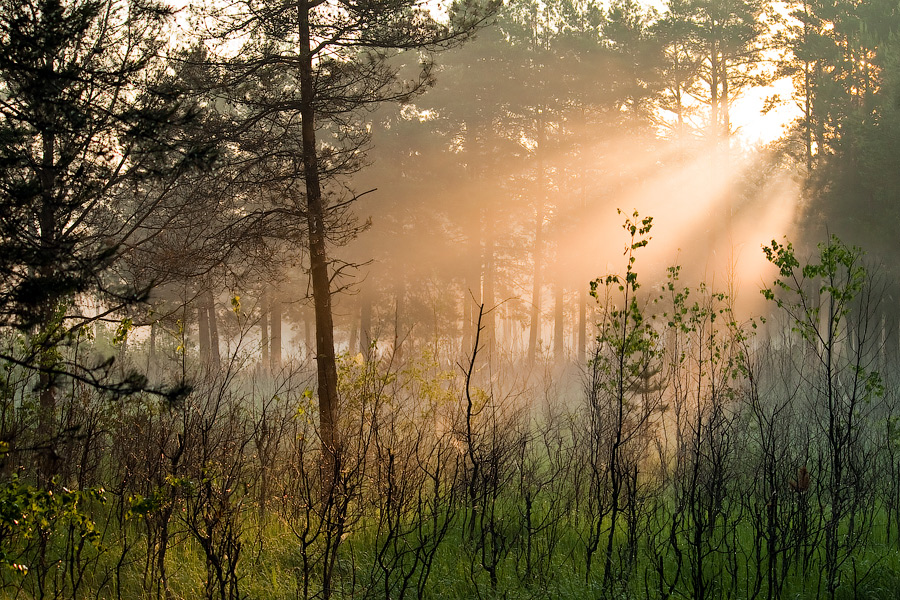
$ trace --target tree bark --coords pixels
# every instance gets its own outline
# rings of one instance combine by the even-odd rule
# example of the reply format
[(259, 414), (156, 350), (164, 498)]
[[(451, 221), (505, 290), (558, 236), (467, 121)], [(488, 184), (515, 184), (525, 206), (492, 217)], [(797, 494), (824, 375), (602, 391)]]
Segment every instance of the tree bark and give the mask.
[(158, 321), (154, 320), (150, 325), (150, 331), (147, 366), (147, 373), (151, 375), (155, 374), (157, 360), (156, 351), (157, 341)]
[[(40, 242), (42, 253), (51, 254), (57, 242), (57, 232), (56, 213), (57, 203), (54, 192), (57, 186), (54, 152), (56, 147), (56, 135), (51, 131), (44, 131), (42, 135), (42, 157), (39, 175), (41, 185), (40, 232)], [(55, 423), (56, 393), (53, 377), (45, 370), (53, 367), (55, 352), (54, 334), (49, 329), (54, 327), (53, 320), (57, 306), (50, 303), (41, 307), (42, 317), (39, 327), (39, 337), (41, 346), (39, 385), (40, 390), (39, 399), (40, 410), (39, 423), (39, 432), (46, 435), (51, 431), (50, 426)], [(40, 267), (38, 276), (52, 282), (54, 276), (52, 266), (44, 264)]]
[(537, 352), (537, 346), (540, 340), (541, 318), (541, 299), (543, 283), (542, 276), (544, 206), (546, 189), (543, 159), (544, 143), (544, 127), (543, 118), (539, 117), (537, 125), (537, 193), (535, 213), (535, 232), (533, 256), (534, 269), (528, 354), (528, 363), (533, 365)]
[(403, 316), (405, 309), (405, 287), (402, 275), (400, 275), (395, 282), (394, 295), (394, 305), (395, 311), (394, 315), (393, 354), (393, 360), (394, 364), (400, 364), (404, 354), (404, 350), (403, 345), (408, 333), (405, 329)]
[(280, 370), (282, 363), (282, 304), (277, 294), (272, 294), (269, 303), (269, 310), (270, 314), (269, 318), (270, 334), (270, 368), (274, 371)]
[(586, 358), (586, 332), (587, 292), (587, 286), (582, 284), (579, 288), (579, 312), (577, 338), (577, 361), (579, 365), (584, 365)]
[(359, 339), (360, 311), (358, 307), (356, 307), (350, 311), (349, 336), (348, 353), (353, 354), (359, 347)]
[(303, 169), (305, 177), (308, 238), (315, 319), (316, 354), (319, 412), (319, 433), (322, 444), (322, 462), (321, 469), (323, 493), (330, 495), (339, 474), (340, 437), (337, 428), (337, 412), (338, 398), (336, 360), (334, 345), (332, 303), (328, 268), (329, 262), (326, 245), (325, 213), (319, 176), (315, 126), (315, 110), (313, 56), (310, 34), (310, 3), (303, 3), (299, 11), (299, 75), (301, 96), (300, 103)]
[(209, 349), (209, 361), (212, 366), (218, 368), (221, 363), (221, 359), (219, 345), (219, 339), (214, 297), (210, 286), (205, 293), (205, 302), (208, 321)]
[(564, 326), (564, 290), (562, 284), (558, 282), (555, 286), (554, 319), (554, 357), (557, 362), (561, 362), (565, 359)]
[(495, 294), (495, 244), (493, 232), (494, 228), (493, 212), (489, 207), (485, 206), (483, 213), (484, 242), (482, 264), (482, 293), (481, 302), (486, 308), (484, 313), (482, 338), (486, 356), (489, 361), (493, 360), (496, 338), (496, 322), (494, 308), (496, 303)]
[[(477, 333), (476, 318), (474, 307), (483, 303), (481, 291), (482, 262), (482, 220), (480, 211), (474, 211), (470, 214), (477, 215), (469, 223), (469, 253), (466, 260), (465, 269), (465, 288), (463, 292), (463, 324), (461, 353), (466, 354), (472, 347)], [(464, 123), (466, 134), (466, 174), (468, 182), (473, 185), (476, 178), (477, 145), (478, 141), (475, 132), (476, 126), (469, 121)]]
[(371, 292), (365, 292), (362, 297), (362, 305), (360, 313), (359, 351), (366, 358), (370, 358), (372, 339), (372, 299)]
[(197, 310), (198, 330), (198, 343), (200, 359), (203, 364), (208, 364), (210, 360), (210, 349), (209, 320), (205, 300), (205, 296), (199, 303)]
[(259, 321), (260, 333), (260, 340), (261, 356), (260, 365), (263, 370), (268, 368), (269, 362), (269, 347), (270, 345), (268, 324), (269, 312), (267, 294), (264, 288), (260, 295), (260, 317)]

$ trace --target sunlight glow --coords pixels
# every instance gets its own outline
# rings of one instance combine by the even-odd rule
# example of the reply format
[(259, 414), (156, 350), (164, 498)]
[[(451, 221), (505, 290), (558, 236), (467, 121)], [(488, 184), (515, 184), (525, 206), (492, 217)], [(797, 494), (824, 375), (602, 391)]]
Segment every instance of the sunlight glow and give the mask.
[[(768, 86), (753, 88), (734, 102), (731, 111), (732, 122), (738, 142), (742, 148), (749, 149), (768, 144), (784, 136), (791, 124), (801, 116), (801, 109), (791, 98), (793, 91), (793, 85), (789, 78), (781, 78)], [(766, 111), (768, 99), (776, 100), (770, 109)]]

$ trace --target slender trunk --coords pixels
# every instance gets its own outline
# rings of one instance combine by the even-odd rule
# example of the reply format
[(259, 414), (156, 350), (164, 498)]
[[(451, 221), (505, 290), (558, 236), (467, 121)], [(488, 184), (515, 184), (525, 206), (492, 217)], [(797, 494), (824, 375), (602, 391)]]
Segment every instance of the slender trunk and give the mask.
[[(473, 210), (472, 214), (476, 215), (476, 219), (469, 224), (469, 252), (465, 267), (466, 278), (463, 301), (463, 321), (462, 344), (461, 352), (468, 352), (476, 336), (476, 317), (473, 306), (483, 304), (481, 280), (482, 271), (481, 266), (482, 253), (481, 224), (481, 213)], [(469, 184), (474, 186), (476, 178), (476, 164), (478, 159), (476, 149), (477, 142), (474, 125), (468, 121), (465, 125), (466, 133), (466, 142), (467, 164), (466, 173)]]
[(496, 333), (496, 324), (495, 313), (492, 309), (495, 305), (495, 274), (494, 259), (495, 245), (493, 233), (494, 224), (493, 213), (487, 204), (483, 211), (483, 237), (484, 241), (482, 259), (482, 294), (481, 303), (487, 308), (484, 314), (482, 323), (483, 329), (481, 336), (488, 361), (493, 360), (494, 356)]
[[(816, 155), (822, 155), (826, 145), (825, 123), (826, 115), (821, 114), (816, 114), (816, 110), (818, 106), (817, 97), (813, 89), (811, 113), (815, 115), (812, 120), (815, 134), (816, 148)], [(821, 80), (821, 61), (816, 60), (813, 72), (813, 85), (815, 86), (817, 82)]]
[(349, 337), (348, 352), (352, 354), (359, 346), (359, 309), (350, 310), (350, 320), (349, 327), (350, 325)]
[(481, 232), (477, 222), (473, 228), (474, 233), (471, 238), (472, 254), (467, 269), (467, 284), (465, 292), (466, 314), (464, 341), (469, 345), (473, 344), (476, 336), (477, 320), (476, 307), (482, 304), (481, 265)]
[(461, 343), (460, 353), (467, 352), (467, 348), (471, 348), (474, 331), (471, 326), (473, 319), (471, 284), (471, 278), (467, 272), (462, 301), (463, 308), (462, 313), (462, 320)]
[(729, 78), (727, 67), (727, 60), (723, 57), (721, 64), (721, 71), (722, 91), (720, 99), (722, 110), (722, 141), (728, 151), (730, 143), (730, 121)]
[(269, 311), (267, 293), (264, 288), (260, 296), (260, 317), (259, 321), (260, 333), (260, 338), (261, 358), (260, 365), (262, 369), (267, 369), (269, 364), (269, 345), (270, 347), (268, 320), (269, 320)]
[(304, 331), (304, 356), (308, 359), (312, 353), (314, 333), (313, 332), (315, 325), (308, 310), (305, 310), (303, 315)]
[(582, 285), (579, 289), (579, 313), (577, 339), (577, 360), (579, 365), (584, 365), (586, 357), (586, 326), (587, 300), (588, 294), (586, 286)]
[(219, 339), (214, 298), (211, 287), (206, 291), (205, 298), (205, 303), (207, 308), (208, 322), (209, 348), (209, 356), (210, 364), (214, 367), (219, 367), (221, 363), (219, 344)]
[(809, 63), (804, 64), (804, 90), (805, 94), (804, 107), (804, 121), (807, 176), (812, 173), (813, 161), (813, 146), (812, 142), (813, 134), (812, 122), (811, 91), (810, 87), (811, 83), (811, 77)]
[(169, 585), (168, 574), (166, 564), (166, 559), (170, 535), (170, 531), (169, 524), (174, 503), (164, 509), (161, 514), (157, 556), (157, 567), (159, 575), (159, 585), (158, 589), (162, 591), (163, 597), (167, 600), (173, 599), (174, 595)]
[(372, 338), (372, 299), (370, 291), (362, 294), (362, 305), (360, 313), (360, 317), (359, 350), (365, 357), (369, 357), (371, 352)]
[[(813, 112), (813, 73), (811, 61), (804, 61), (804, 127), (807, 173), (807, 177), (812, 173), (813, 163), (813, 146), (814, 130), (813, 121), (814, 117)], [(803, 20), (803, 27), (802, 42), (805, 44), (809, 43), (810, 36), (809, 13), (809, 3), (803, 2), (803, 14), (805, 18)], [(821, 146), (817, 149), (821, 152)]]
[[(579, 310), (577, 340), (577, 360), (579, 365), (584, 365), (586, 360), (586, 355), (587, 333), (586, 335), (587, 319), (588, 285), (582, 281), (578, 286), (578, 298)], [(582, 214), (587, 214), (586, 186), (582, 181), (581, 190), (581, 204)], [(680, 117), (680, 108), (679, 110), (679, 119)]]
[(157, 344), (158, 322), (153, 320), (150, 325), (150, 332), (148, 353), (147, 372), (150, 375), (154, 374), (157, 362), (156, 349)]
[[(710, 68), (709, 89), (710, 97), (709, 168), (711, 173), (720, 173), (722, 168), (721, 157), (722, 124), (720, 88), (720, 59), (718, 47), (714, 39), (710, 44), (709, 51)], [(711, 211), (711, 222), (708, 232), (708, 249), (706, 269), (715, 270), (718, 265), (713, 257), (718, 256), (717, 249), (725, 223), (721, 210), (727, 210), (721, 206), (724, 202), (715, 204)]]
[(205, 300), (201, 300), (197, 309), (198, 331), (198, 343), (200, 359), (203, 364), (208, 364), (210, 360), (210, 351), (209, 320), (207, 308)]
[(314, 303), (318, 394), (320, 421), (319, 425), (323, 451), (321, 470), (323, 494), (330, 496), (339, 476), (339, 455), (341, 443), (337, 427), (338, 394), (336, 360), (333, 335), (333, 320), (330, 281), (328, 270), (329, 262), (326, 245), (325, 219), (326, 211), (322, 198), (316, 141), (313, 54), (311, 46), (309, 3), (303, 3), (299, 11), (299, 75), (301, 97), (300, 102), (302, 141), (302, 155), (306, 188), (306, 199), (310, 270)]
[(561, 283), (556, 283), (554, 291), (554, 357), (557, 362), (562, 362), (565, 358), (564, 309), (564, 289)]
[[(727, 67), (727, 60), (723, 56), (721, 64), (721, 71), (722, 93), (720, 99), (722, 107), (722, 136), (717, 153), (721, 162), (720, 172), (730, 172), (730, 143), (729, 78)], [(723, 203), (724, 217), (724, 230), (730, 246), (732, 239), (732, 204), (733, 196), (730, 185), (726, 192), (727, 195)]]
[(673, 71), (675, 78), (675, 84), (674, 88), (675, 98), (675, 105), (677, 120), (676, 138), (680, 144), (684, 141), (684, 116), (682, 96), (681, 66), (680, 61), (679, 48), (676, 42), (674, 50), (674, 67)]
[(396, 280), (394, 293), (395, 299), (394, 331), (393, 340), (393, 357), (395, 364), (399, 364), (403, 356), (403, 350), (402, 346), (405, 340), (406, 332), (404, 331), (403, 322), (405, 287), (401, 276)]
[(270, 321), (270, 368), (274, 371), (280, 370), (282, 363), (282, 304), (280, 299), (277, 294), (273, 294), (269, 301)]
[[(804, 113), (804, 128), (807, 174), (808, 177), (812, 172), (813, 160), (813, 126), (812, 121), (813, 117), (812, 110), (812, 74), (810, 61), (804, 61), (804, 103), (803, 107)], [(804, 18), (803, 33), (803, 42), (807, 43), (809, 36), (809, 27), (808, 20)], [(804, 2), (804, 14), (808, 14), (808, 7)]]
[(544, 144), (544, 128), (543, 117), (539, 116), (537, 126), (537, 189), (535, 213), (535, 232), (533, 256), (534, 269), (532, 295), (528, 356), (528, 364), (534, 363), (540, 338), (539, 333), (541, 326), (541, 295), (543, 284), (542, 278), (543, 232), (545, 193), (545, 177), (543, 160)]
[(719, 100), (718, 96), (719, 88), (718, 56), (714, 42), (710, 51), (710, 79), (709, 83), (710, 93), (710, 124), (712, 140), (714, 149), (718, 145), (719, 133)]
[[(53, 327), (54, 315), (57, 307), (51, 303), (40, 308), (43, 314), (38, 331), (41, 346), (40, 350), (39, 399), (40, 409), (38, 429), (41, 435), (52, 435), (51, 425), (55, 422), (56, 394), (54, 382), (48, 371), (53, 368), (55, 360), (55, 336), (49, 329)], [(57, 203), (55, 196), (56, 180), (56, 167), (54, 158), (55, 134), (51, 131), (45, 131), (42, 135), (42, 160), (39, 175), (41, 185), (40, 238), (41, 247), (46, 249), (46, 254), (50, 256), (57, 241), (57, 227), (55, 210)], [(44, 264), (39, 267), (39, 276), (52, 281), (53, 266)], [(54, 474), (47, 471), (48, 477)]]

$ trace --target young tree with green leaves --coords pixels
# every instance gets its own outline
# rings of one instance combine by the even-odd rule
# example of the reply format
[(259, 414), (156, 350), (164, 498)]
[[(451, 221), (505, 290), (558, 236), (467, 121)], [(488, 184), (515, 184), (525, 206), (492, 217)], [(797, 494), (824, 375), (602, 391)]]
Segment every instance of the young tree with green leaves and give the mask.
[[(640, 286), (635, 268), (635, 252), (649, 243), (652, 217), (640, 218), (636, 210), (622, 225), (631, 238), (625, 248), (626, 268), (624, 275), (609, 275), (591, 282), (591, 295), (606, 304), (590, 363), (587, 390), (590, 421), (588, 439), (591, 480), (590, 525), (586, 546), (586, 575), (590, 578), (593, 555), (600, 549), (603, 562), (603, 589), (614, 592), (614, 585), (626, 585), (636, 566), (638, 551), (638, 520), (642, 512), (640, 487), (644, 485), (641, 471), (647, 458), (656, 423), (655, 419), (663, 407), (657, 375), (661, 368), (661, 352), (658, 333), (637, 292)], [(618, 540), (624, 535), (625, 544)]]
[(771, 288), (765, 288), (760, 292), (786, 315), (793, 330), (801, 339), (811, 360), (807, 402), (817, 431), (817, 445), (813, 450), (819, 472), (811, 476), (820, 489), (823, 510), (825, 583), (828, 596), (833, 599), (841, 582), (845, 565), (852, 560), (853, 552), (869, 534), (870, 521), (860, 514), (871, 501), (873, 484), (871, 477), (872, 450), (865, 442), (863, 423), (885, 391), (877, 366), (879, 336), (874, 320), (880, 299), (860, 248), (848, 246), (834, 236), (828, 242), (819, 244), (817, 256), (805, 264), (801, 264), (791, 243), (772, 242), (763, 248), (767, 259), (780, 270)]

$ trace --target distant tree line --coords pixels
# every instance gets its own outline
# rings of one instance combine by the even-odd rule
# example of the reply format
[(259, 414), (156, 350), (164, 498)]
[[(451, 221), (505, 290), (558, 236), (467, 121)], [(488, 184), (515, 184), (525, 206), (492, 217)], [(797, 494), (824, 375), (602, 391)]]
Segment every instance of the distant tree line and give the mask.
[[(636, 3), (511, 2), (499, 12), (495, 25), (441, 59), (436, 87), (409, 105), (386, 105), (374, 115), (372, 132), (377, 164), (356, 177), (360, 189), (379, 190), (360, 202), (377, 235), (360, 236), (344, 253), (360, 264), (371, 259), (356, 294), (340, 298), (343, 348), (363, 352), (373, 338), (391, 345), (439, 336), (453, 356), (471, 345), (475, 306), (498, 307), (484, 317), (490, 354), (582, 360), (593, 328), (586, 283), (607, 265), (614, 248), (594, 230), (593, 214), (607, 215), (642, 188), (664, 208), (666, 193), (687, 212), (699, 210), (703, 222), (677, 256), (693, 282), (705, 271), (726, 279), (732, 232), (765, 213), (773, 181), (790, 176), (800, 183), (791, 223), (808, 249), (832, 234), (863, 245), (890, 270), (896, 254), (890, 241), (895, 223), (892, 182), (890, 125), (895, 104), (890, 77), (898, 15), (890, 4), (800, 3), (788, 6), (754, 2), (671, 2), (662, 14)], [(786, 76), (794, 83), (791, 97), (770, 93), (763, 110), (790, 103), (800, 115), (782, 138), (747, 158), (733, 119), (734, 106), (752, 90)], [(897, 345), (897, 328), (890, 310), (885, 313), (894, 349)], [(669, 186), (653, 187), (646, 182), (663, 173)], [(711, 208), (696, 209), (709, 194), (716, 197)], [(728, 173), (727, 185), (717, 183), (717, 174)]]
[[(0, 578), (9, 594), (238, 598), (255, 595), (306, 597), (435, 595), (446, 580), (460, 596), (515, 593), (557, 585), (604, 596), (781, 597), (810, 585), (831, 598), (897, 579), (897, 570), (877, 553), (893, 549), (900, 534), (893, 373), (900, 338), (892, 305), (896, 96), (894, 67), (900, 17), (892, 4), (671, 1), (661, 13), (633, 2), (456, 2), (441, 6), (409, 0), (239, 2), (180, 12), (156, 0), (0, 0)], [(802, 181), (798, 248), (775, 240), (763, 249), (778, 278), (764, 291), (768, 322), (743, 322), (730, 295), (695, 281), (698, 262), (727, 246), (740, 221), (753, 220), (773, 179), (791, 177)], [(624, 270), (618, 241), (592, 236), (593, 215), (634, 193), (671, 194), (680, 201), (707, 186), (716, 191), (684, 263), (639, 280), (634, 258), (648, 244), (651, 218), (628, 217)], [(790, 76), (801, 116), (782, 139), (748, 159), (735, 141), (734, 109), (743, 92)], [(696, 175), (675, 190), (650, 187), (653, 173)], [(865, 263), (860, 249), (821, 233), (864, 242), (887, 266)], [(583, 390), (564, 374), (581, 369)], [(561, 567), (576, 577), (550, 581)]]

